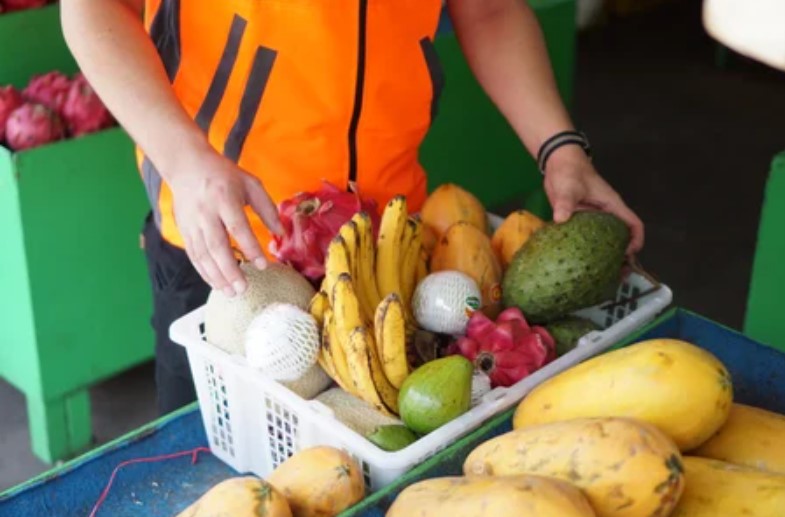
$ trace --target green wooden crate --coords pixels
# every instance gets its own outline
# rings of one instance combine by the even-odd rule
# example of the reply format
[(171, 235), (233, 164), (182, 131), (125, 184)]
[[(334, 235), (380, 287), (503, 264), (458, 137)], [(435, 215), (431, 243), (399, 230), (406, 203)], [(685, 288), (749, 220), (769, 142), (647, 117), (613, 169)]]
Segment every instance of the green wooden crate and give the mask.
[[(135, 163), (132, 142), (119, 128), (14, 154), (0, 147), (0, 283), (3, 287), (0, 302), (0, 375), (26, 395), (33, 452), (47, 463), (72, 456), (91, 444), (90, 408), (88, 390), (92, 384), (152, 357), (154, 340), (149, 323), (151, 299), (144, 257), (139, 245), (139, 235), (148, 205)], [(57, 69), (70, 75), (78, 69), (62, 37), (57, 4), (36, 10), (0, 15), (0, 83), (24, 86), (32, 75)]]

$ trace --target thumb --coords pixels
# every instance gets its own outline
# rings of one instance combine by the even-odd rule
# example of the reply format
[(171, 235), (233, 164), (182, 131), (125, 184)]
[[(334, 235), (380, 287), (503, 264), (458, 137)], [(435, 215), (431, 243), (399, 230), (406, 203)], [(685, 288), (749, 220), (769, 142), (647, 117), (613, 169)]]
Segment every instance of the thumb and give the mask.
[(252, 176), (246, 174), (245, 181), (247, 202), (258, 216), (259, 216), (270, 231), (279, 236), (283, 234), (284, 230), (279, 218), (277, 208), (259, 180)]
[(553, 219), (556, 224), (563, 223), (569, 220), (575, 210), (576, 204), (571, 196), (567, 195), (560, 195), (554, 200), (553, 207)]

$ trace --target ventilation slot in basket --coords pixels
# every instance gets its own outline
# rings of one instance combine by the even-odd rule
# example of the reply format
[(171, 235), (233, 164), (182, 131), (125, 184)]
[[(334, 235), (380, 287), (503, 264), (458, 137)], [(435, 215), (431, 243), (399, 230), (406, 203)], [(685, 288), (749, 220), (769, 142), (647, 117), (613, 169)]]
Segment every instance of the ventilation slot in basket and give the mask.
[(265, 397), (265, 402), (267, 422), (270, 444), (270, 451), (273, 467), (274, 468), (281, 464), (287, 459), (295, 453), (295, 442), (298, 426), (298, 417), (287, 409), (277, 401), (269, 397)]
[(632, 299), (626, 303), (615, 305), (611, 305), (604, 309), (606, 315), (604, 328), (608, 328), (638, 309), (639, 301), (635, 298), (641, 294), (641, 289), (630, 283), (625, 282), (620, 287), (617, 293), (615, 301), (618, 302), (627, 299)]
[(212, 407), (212, 431), (211, 435), (213, 446), (222, 450), (234, 458), (235, 455), (234, 442), (232, 432), (232, 424), (226, 389), (226, 385), (222, 374), (216, 370), (213, 364), (205, 362), (205, 376), (207, 381)]

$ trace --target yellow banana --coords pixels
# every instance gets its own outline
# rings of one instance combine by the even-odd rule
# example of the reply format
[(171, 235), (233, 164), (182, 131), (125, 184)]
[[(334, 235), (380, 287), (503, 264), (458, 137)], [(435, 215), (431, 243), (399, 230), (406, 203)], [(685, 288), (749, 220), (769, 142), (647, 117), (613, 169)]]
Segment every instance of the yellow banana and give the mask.
[(351, 220), (349, 220), (340, 227), (339, 234), (343, 239), (346, 246), (348, 261), (350, 270), (349, 271), (354, 282), (357, 283), (357, 272), (359, 248), (357, 228), (356, 223)]
[(400, 298), (393, 292), (378, 305), (375, 315), (375, 327), (376, 342), (378, 353), (384, 373), (389, 382), (394, 388), (399, 389), (410, 372), (407, 357), (407, 331), (404, 310)]
[(318, 361), (321, 366), (330, 377), (337, 382), (337, 376), (333, 357), (330, 346), (329, 326), (332, 322), (332, 311), (328, 306), (323, 315), (323, 324), (321, 328), (321, 340)]
[(356, 223), (360, 246), (358, 274), (359, 276), (359, 282), (358, 289), (362, 290), (365, 294), (364, 298), (369, 305), (371, 315), (372, 317), (381, 298), (378, 292), (375, 270), (376, 256), (376, 247), (374, 239), (373, 223), (368, 213), (364, 212), (359, 212), (351, 219)]
[(382, 216), (377, 247), (376, 277), (379, 294), (382, 298), (393, 292), (400, 294), (401, 290), (400, 266), (401, 258), (401, 241), (408, 217), (406, 200), (404, 196), (395, 196), (386, 206)]
[(392, 414), (383, 401), (376, 389), (371, 368), (372, 355), (369, 349), (369, 334), (366, 328), (362, 326), (358, 326), (349, 332), (347, 352), (347, 362), (355, 391), (355, 395), (370, 403), (380, 411), (386, 414)]
[(345, 349), (338, 336), (335, 323), (334, 313), (330, 310), (326, 315), (325, 320), (325, 328), (326, 332), (323, 332), (323, 351), (329, 353), (335, 373), (334, 379), (340, 387), (349, 393), (355, 394), (352, 383), (346, 356)]
[(309, 305), (309, 311), (316, 321), (320, 328), (324, 325), (324, 316), (325, 312), (330, 306), (329, 298), (324, 291), (319, 291), (312, 298)]
[(407, 228), (410, 228), (411, 235), (406, 248), (403, 248), (403, 257), (401, 271), (402, 301), (406, 308), (410, 306), (414, 290), (416, 285), (418, 261), (420, 260), (422, 244), (421, 233), (421, 223), (414, 219), (410, 218), (407, 222)]
[(323, 289), (328, 295), (330, 299), (330, 303), (334, 306), (334, 301), (333, 297), (334, 287), (339, 276), (345, 273), (350, 275), (351, 271), (347, 246), (344, 240), (340, 235), (336, 235), (331, 241), (328, 247), (325, 262), (325, 276), (323, 280)]
[(353, 219), (348, 221), (341, 227), (339, 232), (347, 246), (350, 271), (356, 295), (359, 301), (364, 324), (369, 325), (373, 322), (374, 307), (368, 299), (366, 290), (363, 287), (363, 279), (360, 273), (362, 247), (361, 246), (361, 238), (357, 222)]
[(378, 346), (375, 342), (372, 329), (365, 333), (367, 341), (366, 345), (370, 355), (369, 362), (372, 377), (376, 390), (387, 409), (394, 414), (398, 414), (398, 389), (390, 383), (384, 371), (378, 350)]

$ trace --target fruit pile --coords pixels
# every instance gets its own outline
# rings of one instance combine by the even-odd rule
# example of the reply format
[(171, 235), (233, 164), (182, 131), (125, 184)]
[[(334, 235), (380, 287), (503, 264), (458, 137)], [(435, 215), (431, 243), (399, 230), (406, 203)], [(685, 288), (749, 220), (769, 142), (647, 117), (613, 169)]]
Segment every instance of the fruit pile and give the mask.
[(42, 75), (34, 76), (21, 92), (10, 85), (0, 87), (0, 145), (4, 145), (14, 151), (22, 151), (66, 138), (70, 138), (98, 131), (115, 125), (115, 120), (82, 74), (78, 73), (71, 78), (57, 71), (53, 71)]
[(0, 0), (0, 14), (39, 8), (51, 3), (54, 3), (58, 0)]
[(244, 264), (250, 287), (244, 295), (229, 300), (220, 292), (211, 292), (204, 317), (207, 342), (245, 358), (247, 364), (306, 398), (316, 400), (332, 409), (338, 419), (383, 449), (395, 452), (466, 413), (494, 387), (510, 387), (575, 347), (580, 337), (598, 328), (594, 323), (571, 316), (574, 311), (613, 297), (618, 286), (629, 236), (623, 223), (603, 213), (580, 213), (564, 224), (546, 223), (525, 210), (516, 211), (492, 227), (484, 207), (473, 195), (452, 183), (437, 188), (427, 199), (418, 215), (409, 212), (406, 197), (395, 196), (380, 210), (353, 188), (346, 192), (326, 182), (318, 191), (301, 193), (278, 206), (285, 233), (274, 239), (270, 251), (279, 261), (261, 273)]
[(518, 516), (522, 507), (537, 508), (531, 515), (597, 517), (703, 517), (734, 516), (779, 517), (785, 510), (785, 416), (735, 402), (732, 381), (727, 369), (713, 354), (682, 340), (658, 339), (645, 341), (590, 359), (542, 383), (520, 402), (513, 416), (513, 430), (479, 445), (467, 455), (463, 465), (464, 476), (431, 479), (411, 485), (400, 493), (388, 512), (387, 517), (461, 515)]
[(251, 476), (240, 476), (227, 479), (215, 485), (176, 517), (215, 517), (221, 515), (236, 517), (329, 517), (337, 515), (362, 499), (365, 494), (365, 484), (361, 468), (348, 454), (335, 448), (322, 446), (305, 449), (297, 453), (282, 463), (264, 480)]

